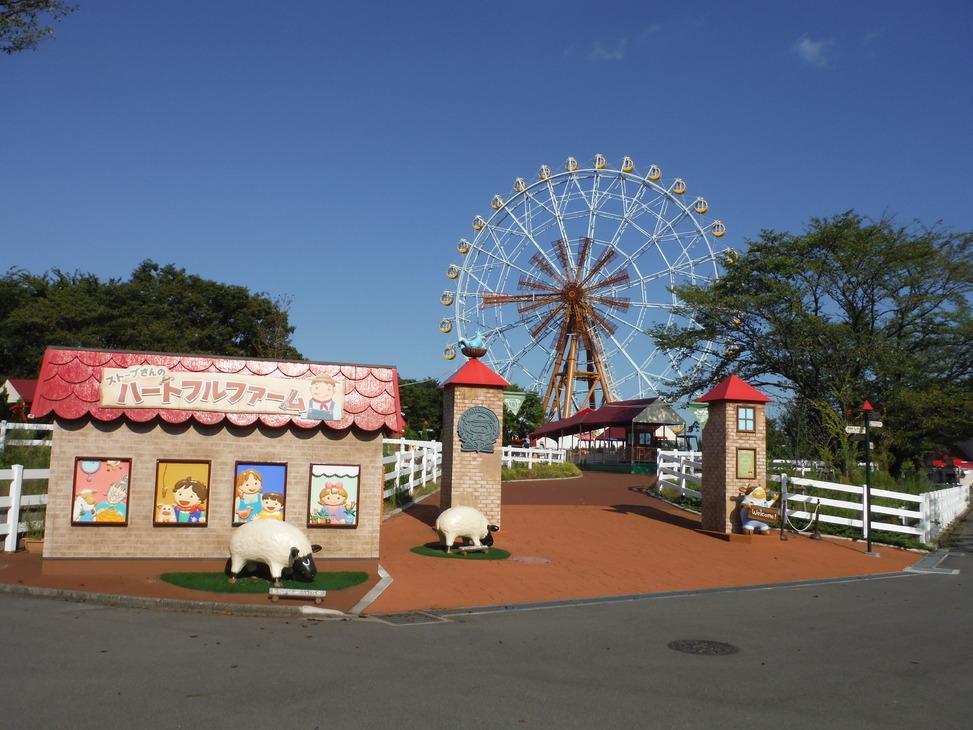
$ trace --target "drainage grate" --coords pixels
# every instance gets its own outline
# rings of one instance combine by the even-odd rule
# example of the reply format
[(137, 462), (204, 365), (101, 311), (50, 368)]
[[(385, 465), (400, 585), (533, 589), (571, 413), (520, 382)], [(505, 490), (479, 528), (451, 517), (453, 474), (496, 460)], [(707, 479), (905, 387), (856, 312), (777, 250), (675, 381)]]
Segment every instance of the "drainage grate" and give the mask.
[(699, 655), (727, 655), (737, 653), (739, 648), (731, 644), (721, 642), (706, 640), (678, 640), (669, 643), (667, 646), (674, 650), (685, 653)]
[(371, 618), (395, 625), (412, 625), (447, 622), (447, 620), (439, 616), (433, 614), (417, 612), (407, 612), (409, 613), (387, 614), (379, 616), (374, 616)]

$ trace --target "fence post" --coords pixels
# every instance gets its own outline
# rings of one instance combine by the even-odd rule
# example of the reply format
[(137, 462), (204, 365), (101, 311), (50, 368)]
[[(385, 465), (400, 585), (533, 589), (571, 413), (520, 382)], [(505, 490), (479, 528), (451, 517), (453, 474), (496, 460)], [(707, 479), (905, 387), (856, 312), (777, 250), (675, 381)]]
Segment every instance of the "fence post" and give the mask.
[(4, 543), (4, 552), (15, 552), (18, 545), (20, 517), (20, 506), (22, 491), (24, 465), (11, 465), (13, 476), (10, 486), (9, 493), (11, 504), (7, 514), (7, 522), (9, 530)]
[(2, 420), (4, 421), (0, 421), (0, 450), (4, 449), (6, 446), (7, 420)]

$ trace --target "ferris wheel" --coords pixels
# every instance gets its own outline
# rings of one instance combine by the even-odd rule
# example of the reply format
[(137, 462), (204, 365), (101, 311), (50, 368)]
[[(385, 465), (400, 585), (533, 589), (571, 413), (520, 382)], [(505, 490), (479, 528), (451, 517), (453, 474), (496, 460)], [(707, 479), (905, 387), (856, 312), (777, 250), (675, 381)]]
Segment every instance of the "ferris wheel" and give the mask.
[(561, 418), (608, 401), (657, 395), (667, 385), (703, 366), (714, 346), (711, 342), (692, 354), (659, 350), (646, 332), (659, 324), (683, 327), (695, 324), (679, 314), (670, 286), (685, 284), (704, 285), (719, 276), (721, 264), (736, 257), (734, 250), (714, 245), (727, 231), (721, 220), (703, 220), (709, 205), (703, 197), (687, 198), (687, 184), (681, 179), (663, 182), (660, 167), (653, 165), (642, 175), (628, 156), (615, 169), (599, 154), (586, 167), (569, 157), (560, 173), (542, 165), (534, 182), (516, 179), (509, 197), (494, 196), (490, 215), (473, 218), (474, 234), (457, 243), (458, 261), (446, 268), (451, 287), (442, 293), (441, 302), (452, 311), (440, 322), (440, 330), (452, 337), (443, 357), (454, 358), (458, 344), (483, 339), (488, 347), (487, 363), (508, 381), (541, 394), (548, 417)]

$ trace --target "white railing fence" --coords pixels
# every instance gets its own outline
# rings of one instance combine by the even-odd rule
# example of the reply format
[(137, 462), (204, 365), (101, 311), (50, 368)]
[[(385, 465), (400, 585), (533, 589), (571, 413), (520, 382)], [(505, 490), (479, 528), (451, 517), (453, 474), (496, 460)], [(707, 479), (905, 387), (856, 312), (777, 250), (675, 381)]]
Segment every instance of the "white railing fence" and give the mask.
[(526, 463), (531, 470), (535, 464), (542, 463), (548, 464), (557, 463), (564, 463), (566, 456), (566, 449), (552, 449), (537, 447), (525, 447), (503, 446), (502, 451), (502, 466), (511, 467), (515, 463)]
[[(962, 485), (916, 495), (889, 490), (873, 488), (868, 490), (872, 501), (869, 510), (865, 504), (865, 487), (780, 474), (776, 477), (779, 481), (786, 518), (794, 528), (794, 523), (805, 519), (809, 527), (816, 515), (819, 522), (853, 527), (861, 530), (863, 540), (867, 539), (870, 531), (883, 531), (913, 536), (928, 545), (947, 527), (963, 514), (970, 506), (970, 488)], [(700, 452), (660, 451), (658, 459), (658, 485), (683, 494), (701, 498), (700, 492), (687, 484), (697, 485), (701, 484), (702, 458)], [(841, 516), (820, 512), (819, 506), (849, 511), (852, 516)], [(876, 499), (894, 504), (875, 504)], [(869, 521), (864, 516), (867, 508), (870, 515)]]
[(0, 481), (10, 481), (9, 496), (0, 497), (0, 534), (3, 538), (3, 551), (12, 552), (16, 551), (19, 537), (21, 533), (31, 530), (34, 526), (26, 522), (21, 522), (20, 518), (22, 507), (46, 505), (47, 501), (47, 494), (32, 495), (24, 496), (22, 492), (24, 479), (49, 479), (49, 469), (26, 469), (21, 465), (13, 465), (12, 468), (0, 470)]
[(388, 499), (395, 495), (404, 493), (411, 497), (417, 487), (440, 479), (442, 471), (442, 443), (433, 441), (421, 441), (402, 439), (384, 439), (383, 444), (388, 452), (392, 447), (397, 450), (383, 458), (383, 467), (385, 471), (385, 487), (382, 498)]
[[(657, 471), (658, 487), (674, 490), (681, 495), (686, 495), (701, 499), (701, 492), (697, 489), (701, 482), (702, 462), (702, 454), (698, 451), (664, 451), (660, 450), (657, 455)], [(687, 485), (687, 483), (696, 485), (696, 489)]]
[[(416, 489), (427, 483), (438, 481), (442, 473), (442, 443), (437, 441), (424, 441), (401, 439), (385, 439), (383, 443), (386, 453), (391, 452), (382, 459), (385, 470), (385, 481), (384, 498), (388, 499), (395, 495), (407, 495), (411, 497)], [(533, 447), (527, 448), (504, 446), (502, 450), (502, 465), (508, 467), (516, 463), (527, 463), (530, 468), (539, 463), (564, 463), (566, 456), (565, 450)]]
[(0, 422), (0, 450), (8, 446), (51, 446), (51, 438), (17, 439), (8, 438), (12, 432), (26, 431), (39, 432), (52, 432), (54, 427), (50, 424), (40, 424), (9, 422), (4, 420)]

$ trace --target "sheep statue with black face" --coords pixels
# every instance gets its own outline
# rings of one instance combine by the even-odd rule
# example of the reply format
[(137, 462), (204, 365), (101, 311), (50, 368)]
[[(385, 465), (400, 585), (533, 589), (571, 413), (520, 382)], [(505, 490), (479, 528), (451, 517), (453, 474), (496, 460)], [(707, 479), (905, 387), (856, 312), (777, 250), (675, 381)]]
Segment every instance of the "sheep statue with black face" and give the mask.
[(280, 587), (282, 575), (286, 571), (290, 573), (292, 578), (309, 582), (313, 580), (317, 571), (312, 553), (318, 552), (322, 546), (311, 544), (305, 534), (295, 526), (279, 520), (260, 520), (245, 523), (235, 529), (229, 543), (231, 561), (229, 582), (234, 583), (242, 569), (252, 570), (258, 562), (266, 564), (276, 587)]
[(439, 535), (441, 544), (445, 547), (445, 552), (450, 553), (454, 542), (458, 539), (463, 539), (465, 544), (471, 541), (477, 548), (487, 548), (493, 545), (493, 532), (499, 531), (499, 526), (488, 524), (486, 517), (475, 508), (468, 506), (455, 506), (442, 511), (436, 520), (434, 531)]

